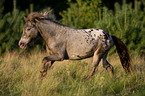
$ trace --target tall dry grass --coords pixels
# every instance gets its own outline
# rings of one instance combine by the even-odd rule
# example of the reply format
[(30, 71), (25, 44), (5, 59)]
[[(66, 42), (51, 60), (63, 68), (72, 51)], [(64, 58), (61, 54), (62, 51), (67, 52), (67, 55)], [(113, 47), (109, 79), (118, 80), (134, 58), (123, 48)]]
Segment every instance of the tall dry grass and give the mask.
[(89, 81), (85, 82), (83, 80), (84, 77), (88, 75), (89, 72), (91, 67), (91, 63), (92, 59), (88, 59), (76, 61), (69, 61), (69, 60), (61, 62), (55, 62), (51, 69), (48, 71), (48, 75), (44, 78), (40, 80), (40, 76), (39, 71), (41, 67), (41, 63), (42, 59), (47, 54), (41, 52), (37, 53), (31, 52), (33, 53), (27, 54), (20, 54), (16, 52), (10, 52), (12, 53), (7, 52), (3, 57), (0, 57), (0, 95), (2, 96), (6, 96), (10, 95), (15, 96), (48, 96), (86, 96), (90, 95), (93, 96), (104, 96), (128, 95), (126, 96), (131, 95), (141, 96), (145, 95), (145, 91), (144, 93), (145, 87), (145, 61), (144, 57), (141, 57), (137, 55), (132, 57), (133, 62), (135, 71), (131, 75), (127, 75), (122, 68), (118, 57), (116, 53), (110, 56), (108, 56), (108, 61), (113, 65), (115, 70), (115, 74), (112, 78), (110, 77), (108, 72), (103, 68), (101, 64), (99, 65), (98, 70), (95, 75)]

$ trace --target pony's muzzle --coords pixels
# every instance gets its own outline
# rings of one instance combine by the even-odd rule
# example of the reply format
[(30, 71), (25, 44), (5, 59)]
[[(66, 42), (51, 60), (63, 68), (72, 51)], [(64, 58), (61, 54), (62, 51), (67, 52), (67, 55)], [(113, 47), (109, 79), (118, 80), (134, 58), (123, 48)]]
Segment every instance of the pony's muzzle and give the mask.
[(20, 41), (18, 44), (20, 47), (21, 48), (26, 49), (27, 48), (27, 44), (24, 43)]

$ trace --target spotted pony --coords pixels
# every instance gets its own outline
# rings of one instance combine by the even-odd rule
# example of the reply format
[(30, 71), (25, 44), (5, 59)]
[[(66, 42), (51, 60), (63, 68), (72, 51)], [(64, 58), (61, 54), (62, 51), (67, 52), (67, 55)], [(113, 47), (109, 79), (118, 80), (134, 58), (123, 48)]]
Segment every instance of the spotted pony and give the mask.
[(127, 48), (123, 42), (118, 38), (116, 36), (112, 36), (107, 32), (101, 29), (96, 28), (88, 29), (74, 29), (70, 27), (64, 25), (60, 23), (53, 18), (49, 16), (49, 14), (44, 13), (46, 14), (35, 12), (29, 14), (27, 18), (26, 17), (24, 18), (26, 22), (23, 28), (23, 33), (19, 42), (19, 46), (22, 48), (27, 48), (29, 47), (31, 42), (33, 42), (36, 38), (41, 37), (44, 41), (47, 47), (51, 54), (43, 58), (42, 69), (41, 67), (40, 73), (41, 71), (41, 75), (43, 78), (46, 74), (48, 69), (52, 66), (55, 61), (61, 61), (69, 59), (70, 60), (78, 60), (86, 58), (93, 57), (92, 67), (90, 72), (86, 79), (88, 79), (95, 73), (100, 61), (102, 62), (104, 68), (106, 68), (112, 74), (114, 69), (113, 68), (113, 67), (106, 59), (108, 52), (112, 47), (114, 45), (116, 45), (116, 48), (120, 58), (120, 60), (124, 69), (126, 73), (130, 73), (133, 69), (132, 68), (131, 61)]

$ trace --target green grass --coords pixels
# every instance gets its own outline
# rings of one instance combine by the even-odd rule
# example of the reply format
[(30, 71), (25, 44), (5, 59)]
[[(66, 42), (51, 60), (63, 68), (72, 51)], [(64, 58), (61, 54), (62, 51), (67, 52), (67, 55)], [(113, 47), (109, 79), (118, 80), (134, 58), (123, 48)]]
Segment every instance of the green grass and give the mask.
[(83, 60), (75, 61), (71, 61), (67, 60), (62, 62), (55, 62), (54, 64), (48, 72), (48, 74), (45, 78), (41, 79), (40, 78), (40, 74), (39, 72), (41, 67), (41, 63), (43, 58), (46, 54), (39, 52), (41, 53), (34, 53), (22, 55), (19, 55), (19, 53), (15, 52), (10, 53), (8, 52), (2, 57), (0, 57), (0, 95), (3, 96), (10, 96), (8, 95), (17, 96), (70, 96), (123, 96), (144, 96), (145, 94), (144, 89), (145, 91), (145, 60), (142, 56), (142, 58), (137, 55), (136, 56), (132, 56), (132, 60), (134, 64), (134, 70), (133, 74), (129, 75), (126, 74), (121, 66), (118, 56), (115, 54), (111, 56), (108, 56), (108, 58), (109, 62), (113, 65), (115, 70), (115, 74), (112, 78), (110, 77), (108, 72), (103, 68), (101, 64), (99, 65), (98, 70), (96, 73), (89, 81), (85, 82), (83, 80), (84, 77), (88, 75), (89, 72), (91, 67), (91, 63), (92, 59), (91, 58)]

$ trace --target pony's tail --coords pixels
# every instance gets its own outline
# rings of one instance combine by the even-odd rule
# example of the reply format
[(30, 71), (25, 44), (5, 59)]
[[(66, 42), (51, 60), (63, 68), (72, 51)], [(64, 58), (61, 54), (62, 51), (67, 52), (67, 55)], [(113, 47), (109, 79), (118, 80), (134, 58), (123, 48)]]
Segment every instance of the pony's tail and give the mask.
[(132, 66), (132, 62), (130, 58), (130, 56), (128, 52), (128, 50), (124, 43), (118, 38), (116, 36), (112, 36), (112, 37), (114, 44), (115, 45), (116, 45), (117, 52), (120, 58), (120, 60), (124, 69), (126, 73), (131, 73), (133, 70)]

